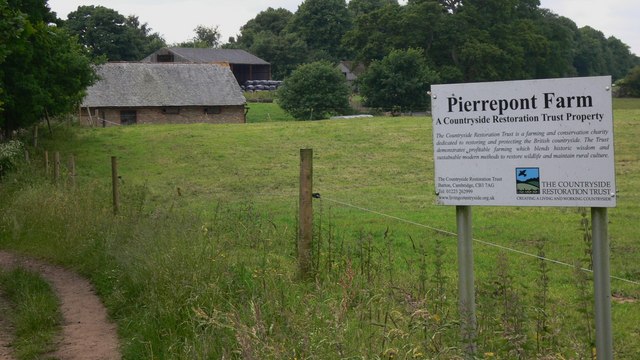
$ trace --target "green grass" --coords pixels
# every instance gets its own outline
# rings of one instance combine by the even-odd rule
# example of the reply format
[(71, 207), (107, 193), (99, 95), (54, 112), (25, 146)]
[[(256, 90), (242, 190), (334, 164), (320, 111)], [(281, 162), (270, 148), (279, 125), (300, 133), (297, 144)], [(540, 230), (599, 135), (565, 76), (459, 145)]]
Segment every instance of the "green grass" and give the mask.
[[(48, 150), (76, 156), (79, 187), (39, 181), (40, 159), (3, 183), (0, 247), (36, 254), (70, 265), (92, 278), (119, 327), (126, 358), (201, 358), (242, 357), (327, 359), (345, 357), (455, 358), (460, 353), (456, 324), (456, 238), (337, 203), (344, 202), (448, 231), (455, 231), (455, 209), (435, 205), (430, 118), (423, 117), (375, 118), (307, 122), (289, 121), (230, 125), (140, 126), (116, 128), (57, 129), (54, 139), (41, 141)], [(548, 300), (536, 298), (543, 277), (538, 260), (475, 243), (474, 248), (480, 328), (480, 354), (493, 353), (495, 358), (512, 358), (521, 351), (529, 358), (555, 354), (574, 359), (590, 353), (592, 344), (587, 329), (593, 318), (581, 300), (590, 296), (591, 281), (576, 275), (573, 269), (548, 263)], [(476, 207), (474, 211), (474, 238), (532, 253), (539, 253), (541, 244), (546, 256), (571, 264), (586, 259), (582, 209), (562, 208)], [(620, 191), (618, 207), (610, 210), (611, 273), (638, 282), (640, 271), (637, 215), (640, 205), (640, 165), (639, 161), (640, 109), (638, 101), (614, 102), (617, 187)], [(296, 281), (295, 244), (299, 152), (301, 148), (314, 148), (314, 191), (323, 195), (315, 204), (317, 282), (311, 284)], [(612, 293), (631, 302), (613, 304), (616, 358), (631, 359), (640, 351), (640, 286), (613, 280)], [(109, 187), (111, 155), (118, 157), (122, 186), (122, 211), (118, 217), (111, 216)], [(537, 349), (535, 319), (543, 311), (549, 324), (542, 351)], [(276, 113), (273, 104), (257, 104), (256, 112)]]
[(294, 121), (295, 119), (283, 110), (274, 102), (248, 102), (247, 122), (250, 123), (274, 122), (287, 121)]
[(14, 332), (14, 339), (11, 344), (13, 353), (17, 360), (28, 359), (45, 359), (47, 354), (55, 349), (55, 338), (59, 331), (61, 316), (58, 307), (58, 300), (48, 283), (38, 275), (21, 269), (17, 269), (9, 272), (0, 272), (0, 288), (12, 305), (8, 314), (2, 314), (10, 319)]

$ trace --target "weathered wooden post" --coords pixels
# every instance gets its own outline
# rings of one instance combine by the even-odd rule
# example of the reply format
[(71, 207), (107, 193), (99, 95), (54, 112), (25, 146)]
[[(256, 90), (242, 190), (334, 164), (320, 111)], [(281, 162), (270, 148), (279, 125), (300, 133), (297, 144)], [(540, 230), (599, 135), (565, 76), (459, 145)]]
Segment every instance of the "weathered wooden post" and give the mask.
[(71, 185), (74, 189), (76, 185), (76, 173), (75, 162), (75, 158), (73, 154), (70, 155), (69, 164), (69, 172)]
[(299, 200), (298, 238), (298, 252), (299, 274), (301, 279), (309, 279), (312, 275), (312, 232), (313, 220), (312, 197), (312, 163), (313, 153), (312, 149), (300, 149), (300, 177)]
[(34, 126), (34, 133), (33, 144), (34, 148), (37, 148), (38, 142), (38, 126), (36, 123)]
[(45, 176), (48, 176), (49, 174), (49, 155), (47, 150), (45, 150), (44, 153), (44, 158), (45, 172)]
[(60, 154), (57, 150), (54, 154), (54, 182), (56, 182), (59, 180), (60, 176)]
[(114, 215), (117, 215), (119, 210), (119, 199), (118, 180), (117, 159), (116, 155), (111, 157), (112, 173), (112, 178), (113, 200), (113, 209)]

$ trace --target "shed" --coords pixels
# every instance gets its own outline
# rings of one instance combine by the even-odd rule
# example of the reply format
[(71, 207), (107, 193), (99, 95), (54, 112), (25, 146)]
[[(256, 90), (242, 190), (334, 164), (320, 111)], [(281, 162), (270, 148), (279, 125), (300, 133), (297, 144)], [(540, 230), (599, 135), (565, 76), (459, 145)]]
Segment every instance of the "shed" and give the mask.
[(82, 103), (81, 120), (83, 124), (97, 124), (105, 126), (109, 124), (162, 123), (245, 123), (245, 106), (246, 100), (229, 67), (217, 64), (167, 63), (122, 63), (101, 64), (97, 69), (99, 80), (92, 86), (87, 89), (87, 94)]
[(364, 64), (358, 62), (348, 61), (341, 61), (338, 65), (338, 69), (342, 72), (349, 85), (356, 91), (356, 81), (359, 76), (366, 71)]
[(227, 63), (231, 69), (239, 85), (244, 85), (247, 80), (271, 80), (271, 67), (270, 63), (242, 49), (193, 48), (170, 47), (160, 49), (143, 59), (142, 62), (151, 62), (156, 63), (167, 62), (174, 63), (172, 62), (183, 63), (187, 62), (194, 63)]

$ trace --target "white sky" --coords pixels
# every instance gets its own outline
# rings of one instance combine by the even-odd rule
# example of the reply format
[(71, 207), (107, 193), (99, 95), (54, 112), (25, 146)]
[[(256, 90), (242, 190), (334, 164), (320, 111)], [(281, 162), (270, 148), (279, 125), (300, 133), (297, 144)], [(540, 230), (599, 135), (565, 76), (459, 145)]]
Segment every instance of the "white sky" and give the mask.
[[(66, 19), (67, 15), (82, 5), (101, 5), (115, 10), (124, 15), (136, 15), (142, 23), (148, 23), (152, 30), (161, 34), (169, 44), (185, 41), (193, 37), (195, 27), (199, 25), (218, 26), (221, 33), (221, 40), (224, 44), (230, 36), (236, 36), (239, 32), (239, 28), (262, 11), (269, 7), (286, 9), (295, 12), (303, 0), (186, 0), (182, 1), (176, 0), (48, 0), (49, 7), (56, 12), (59, 18)], [(614, 36), (630, 46), (632, 53), (640, 54), (640, 1), (634, 0), (541, 0), (541, 7), (550, 9), (557, 14), (570, 18), (580, 27), (587, 25), (603, 32), (606, 37)]]

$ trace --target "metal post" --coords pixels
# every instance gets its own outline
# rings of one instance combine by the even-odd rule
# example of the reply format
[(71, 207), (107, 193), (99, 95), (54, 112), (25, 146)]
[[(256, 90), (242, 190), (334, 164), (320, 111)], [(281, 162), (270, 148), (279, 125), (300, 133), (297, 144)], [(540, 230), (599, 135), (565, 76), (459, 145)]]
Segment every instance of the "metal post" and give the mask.
[(613, 350), (611, 308), (610, 269), (609, 260), (610, 256), (609, 252), (607, 208), (594, 208), (591, 209), (592, 223), (592, 235), (594, 282), (595, 312), (596, 338), (596, 353), (598, 360), (613, 360)]
[(117, 215), (119, 211), (119, 195), (118, 184), (119, 176), (118, 178), (117, 159), (116, 155), (111, 157), (112, 173), (112, 179), (113, 201), (113, 211), (114, 215)]
[(313, 153), (312, 149), (300, 149), (300, 179), (299, 202), (298, 251), (298, 258), (300, 277), (304, 279), (310, 278), (312, 274), (312, 233), (313, 221), (312, 198), (312, 182), (313, 178), (312, 171), (312, 163)]
[(470, 206), (457, 206), (456, 210), (458, 241), (458, 261), (459, 283), (459, 306), (461, 321), (461, 333), (463, 344), (465, 351), (465, 359), (474, 359), (476, 351), (476, 311), (474, 281), (473, 256), (472, 241), (472, 212)]

